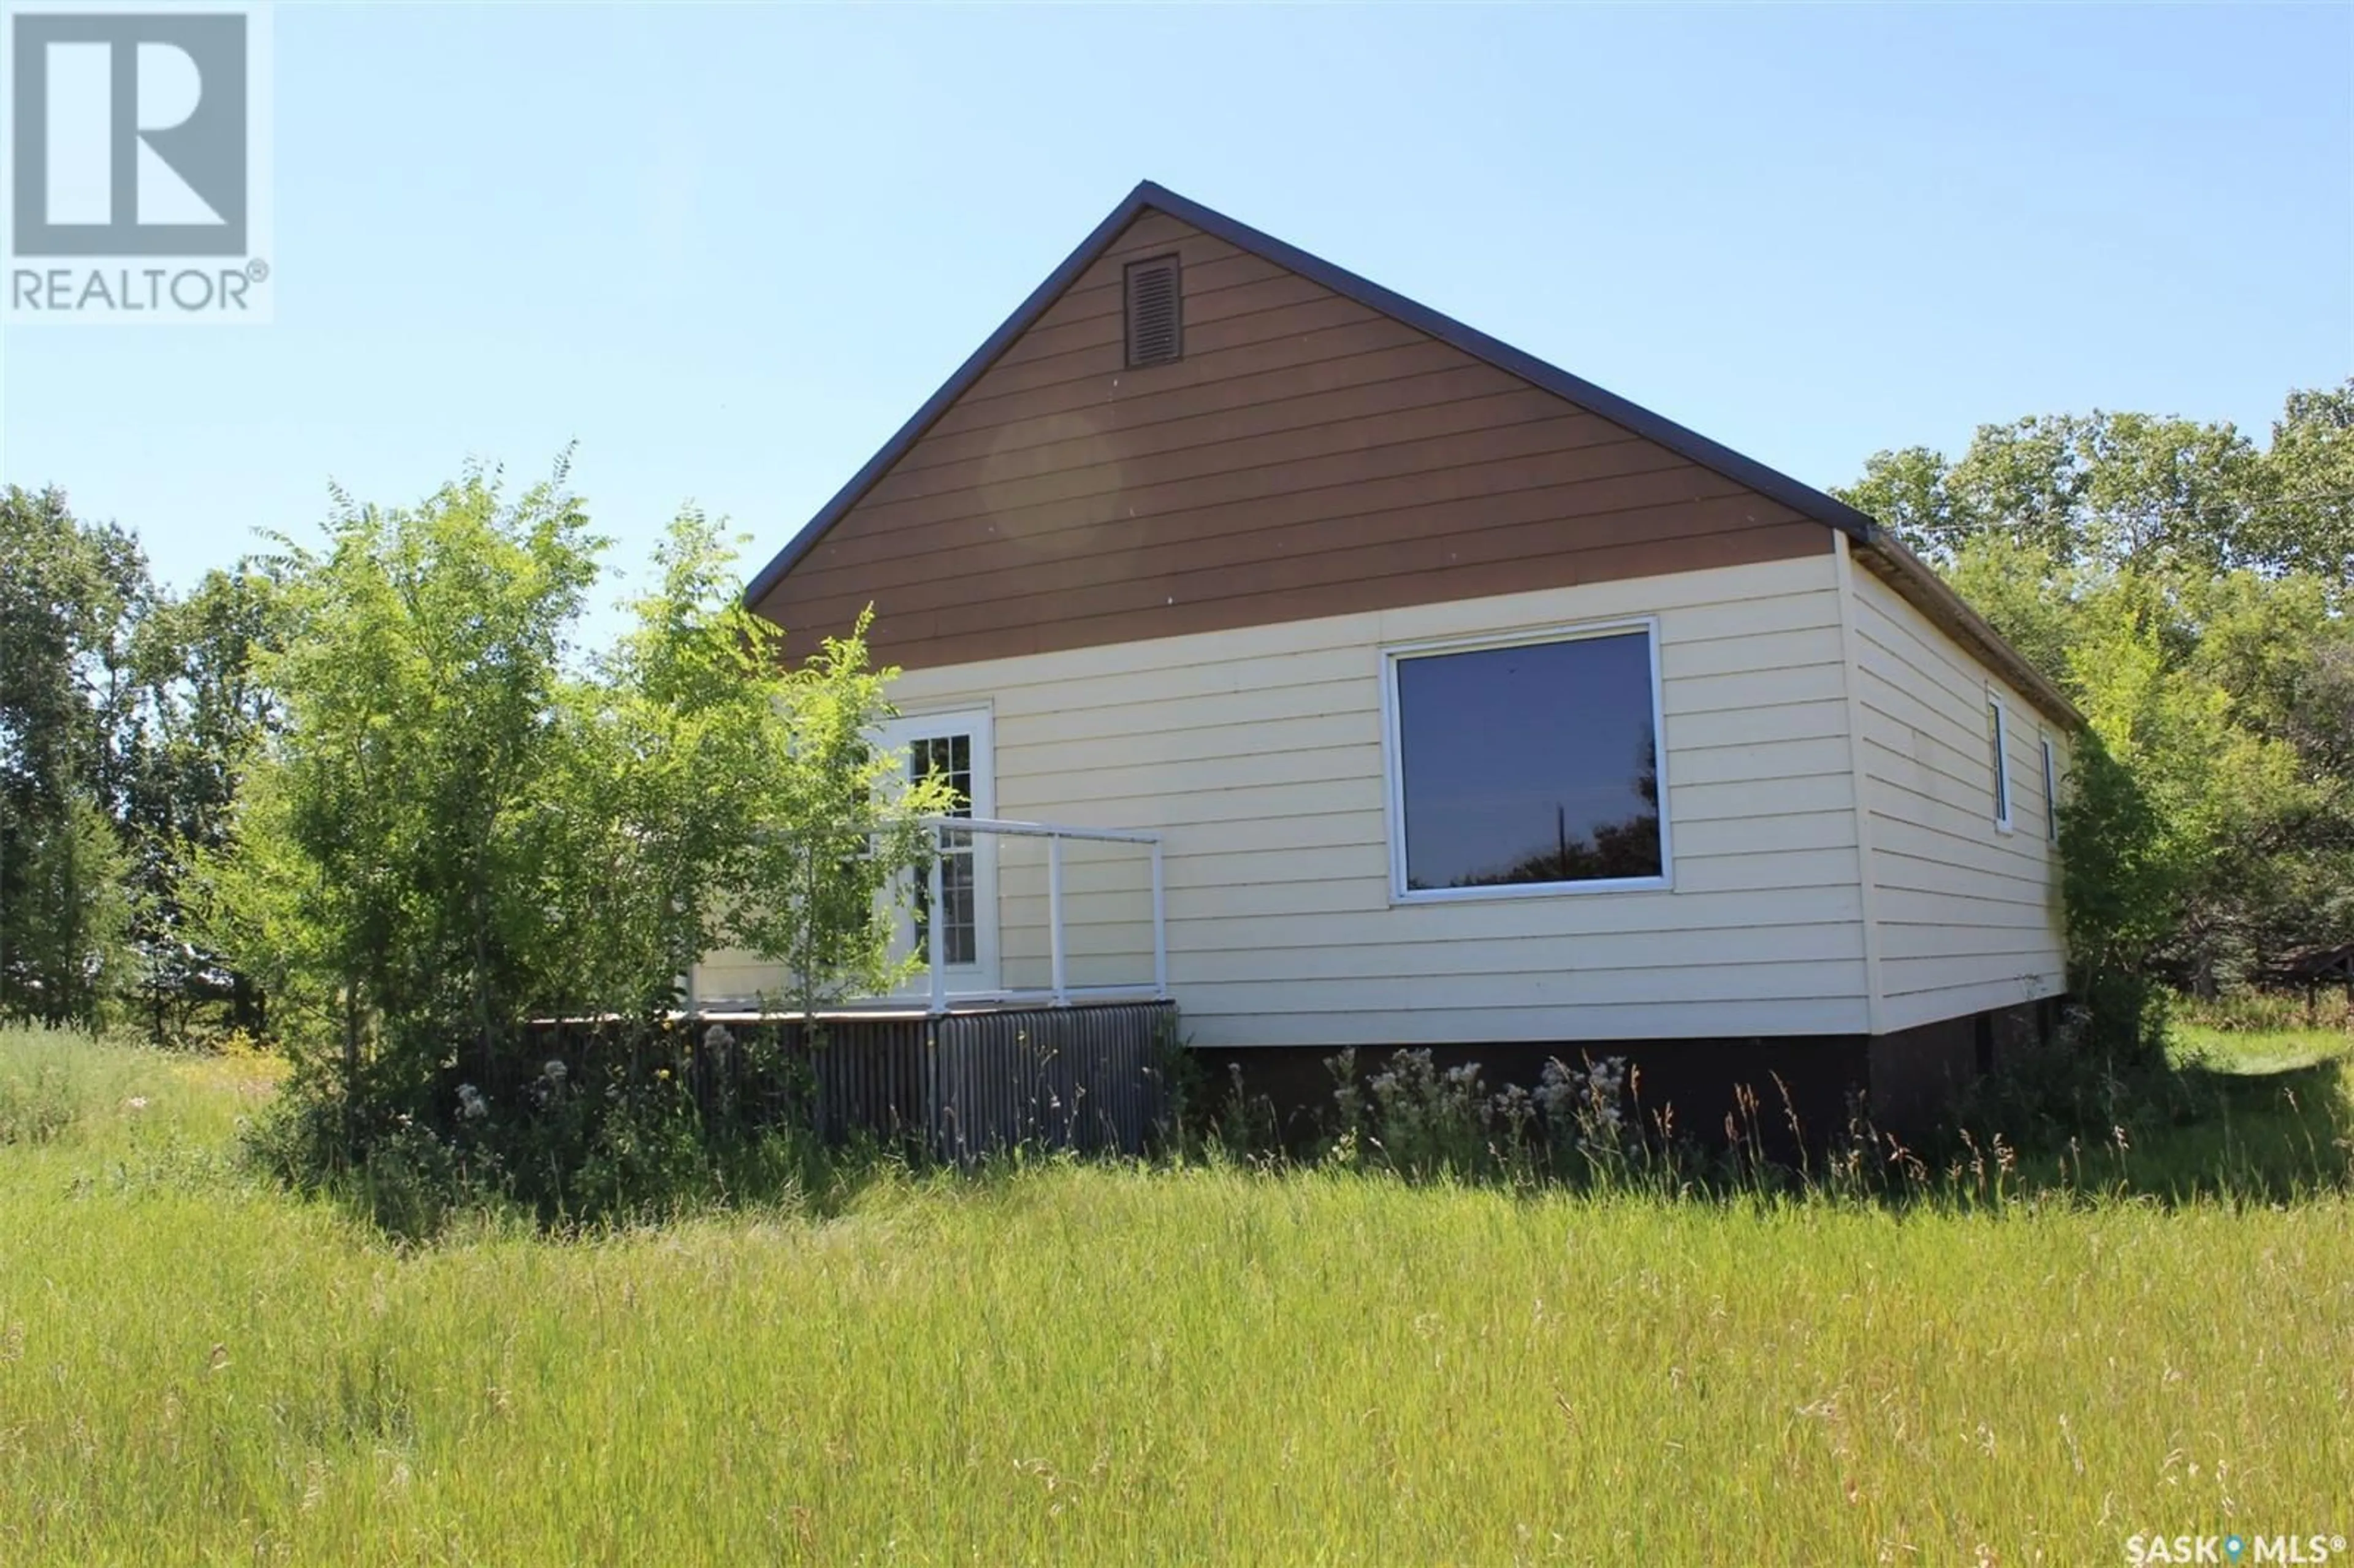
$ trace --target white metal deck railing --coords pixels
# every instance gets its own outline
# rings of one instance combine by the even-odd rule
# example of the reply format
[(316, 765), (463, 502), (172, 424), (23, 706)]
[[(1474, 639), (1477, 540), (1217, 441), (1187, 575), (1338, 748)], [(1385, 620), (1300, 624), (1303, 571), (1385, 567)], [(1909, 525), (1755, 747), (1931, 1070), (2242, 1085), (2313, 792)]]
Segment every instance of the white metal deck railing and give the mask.
[[(1168, 998), (1163, 853), (1160, 833), (1149, 831), (1092, 828), (993, 819), (937, 817), (927, 820), (936, 832), (939, 849), (949, 848), (946, 835), (956, 832), (1046, 841), (1050, 986), (1044, 991), (998, 988), (960, 992), (949, 988), (946, 972), (943, 856), (936, 853), (928, 863), (928, 911), (926, 927), (929, 1011), (944, 1014), (954, 1001), (983, 1000), (999, 1002), (1049, 1001), (1060, 1007), (1075, 1001)], [(1135, 844), (1149, 849), (1153, 976), (1150, 985), (1071, 985), (1064, 912), (1063, 844), (1067, 841)]]

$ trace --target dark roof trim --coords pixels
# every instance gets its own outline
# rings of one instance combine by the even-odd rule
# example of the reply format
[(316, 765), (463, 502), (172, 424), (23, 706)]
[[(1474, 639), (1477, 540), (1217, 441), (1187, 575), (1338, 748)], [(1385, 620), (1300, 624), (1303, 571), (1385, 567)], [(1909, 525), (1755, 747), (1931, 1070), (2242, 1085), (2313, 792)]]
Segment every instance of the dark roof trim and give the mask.
[(1581, 406), (1798, 512), (1865, 541), (1872, 520), (1835, 499), (1606, 390), (1321, 259), (1148, 181), (1140, 184), (1052, 272), (748, 586), (746, 603), (758, 603), (1047, 308), (1142, 212), (1158, 210), (1310, 279), (1328, 289), (1403, 322)]
[(1589, 410), (1820, 523), (1849, 535), (1872, 565), (1906, 599), (2009, 679), (2051, 716), (2081, 728), (2085, 721), (2062, 694), (2011, 648), (1935, 574), (1863, 512), (1609, 391), (1358, 275), (1146, 180), (1122, 200), (748, 585), (743, 600), (756, 606), (916, 443), (928, 429), (1134, 220), (1148, 210), (1161, 211), (1402, 322)]
[(1855, 547), (1860, 561), (1993, 672), (2002, 676), (2047, 717), (2077, 733), (2089, 728), (2088, 721), (2059, 687), (2002, 638), (1946, 580), (1882, 526), (1874, 523), (1869, 537)]

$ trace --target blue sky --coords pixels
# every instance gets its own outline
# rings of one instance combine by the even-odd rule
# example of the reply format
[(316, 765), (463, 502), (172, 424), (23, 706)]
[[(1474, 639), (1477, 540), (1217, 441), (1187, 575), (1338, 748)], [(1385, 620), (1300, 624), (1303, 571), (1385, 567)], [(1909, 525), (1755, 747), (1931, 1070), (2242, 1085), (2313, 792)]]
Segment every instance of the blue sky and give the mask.
[(690, 498), (756, 536), (753, 567), (784, 541), (1139, 178), (1150, 177), (1435, 306), (1813, 483), (1846, 481), (1875, 449), (1923, 441), (1957, 450), (1979, 421), (2103, 406), (2234, 419), (2261, 438), (2286, 390), (2354, 374), (2354, 7), (2168, 7), (651, 9), (283, 5), (276, 11), (276, 323), (258, 330), (7, 328), (0, 477), (66, 487), (79, 512), (137, 528), (165, 579), (180, 584), (251, 546), (253, 529), (309, 530), (333, 479), (366, 500), (413, 501), (474, 455), (532, 479), (577, 440), (575, 480), (628, 564)]

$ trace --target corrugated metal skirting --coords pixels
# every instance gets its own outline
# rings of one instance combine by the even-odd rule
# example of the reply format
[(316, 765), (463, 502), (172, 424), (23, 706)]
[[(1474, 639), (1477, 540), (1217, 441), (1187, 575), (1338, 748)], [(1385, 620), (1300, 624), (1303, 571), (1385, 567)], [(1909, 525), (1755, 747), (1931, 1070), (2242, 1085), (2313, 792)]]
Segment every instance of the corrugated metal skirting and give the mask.
[(1140, 1002), (948, 1014), (942, 1018), (831, 1018), (824, 1022), (825, 1043), (811, 1051), (819, 1129), (832, 1139), (865, 1131), (888, 1138), (919, 1138), (938, 1158), (964, 1161), (1018, 1144), (1094, 1152), (1141, 1153), (1162, 1110), (1159, 1047), (1174, 1029), (1173, 1003)]
[[(832, 1142), (865, 1135), (920, 1147), (938, 1158), (963, 1161), (1019, 1144), (1087, 1151), (1143, 1153), (1165, 1106), (1164, 1044), (1175, 1039), (1176, 1012), (1172, 1001), (1140, 1001), (957, 1012), (942, 1017), (836, 1012), (815, 1020), (723, 1013), (674, 1016), (652, 1034), (579, 1020), (535, 1023), (532, 1048), (514, 1055), (509, 1079), (517, 1079), (546, 1055), (565, 1060), (586, 1085), (605, 1073), (640, 1085), (674, 1074), (706, 1118), (804, 1123)], [(525, 1086), (470, 1066), (462, 1075), (498, 1100), (521, 1102)]]

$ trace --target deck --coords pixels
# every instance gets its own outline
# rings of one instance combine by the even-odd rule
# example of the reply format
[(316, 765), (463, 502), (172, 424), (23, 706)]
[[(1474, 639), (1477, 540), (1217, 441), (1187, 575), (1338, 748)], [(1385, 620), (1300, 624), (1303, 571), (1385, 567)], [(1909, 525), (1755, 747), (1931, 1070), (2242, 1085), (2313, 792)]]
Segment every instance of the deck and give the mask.
[[(1162, 1116), (1164, 1064), (1177, 1035), (1169, 991), (1162, 847), (1157, 832), (943, 815), (929, 821), (941, 846), (917, 890), (922, 909), (960, 911), (965, 953), (947, 948), (949, 920), (927, 921), (901, 911), (900, 950), (917, 959), (914, 980), (903, 992), (801, 1017), (732, 989), (695, 983), (690, 1011), (674, 1021), (683, 1058), (692, 1059), (699, 1094), (717, 1093), (746, 1064), (708, 1060), (690, 1048), (717, 1025), (736, 1037), (779, 1046), (784, 1058), (807, 1065), (813, 1102), (791, 1107), (832, 1139), (871, 1135), (910, 1140), (941, 1159), (968, 1160), (1018, 1144), (1091, 1151), (1141, 1152)], [(952, 888), (943, 877), (947, 864), (958, 863), (966, 879)]]
[[(801, 1111), (830, 1142), (867, 1135), (915, 1144), (934, 1158), (965, 1163), (1018, 1145), (1095, 1153), (1141, 1154), (1155, 1139), (1165, 1107), (1165, 1061), (1175, 1038), (1174, 1004), (1149, 1000), (1014, 1005), (972, 1002), (937, 1014), (927, 1010), (856, 1009), (801, 1018), (715, 1012), (681, 1020), (692, 1037), (706, 1041), (715, 1027), (724, 1027), (737, 1045), (765, 1033), (788, 1058), (807, 1065), (810, 1099)], [(731, 1071), (723, 1053), (697, 1054), (701, 1077)], [(716, 1087), (696, 1081), (698, 1096)]]

